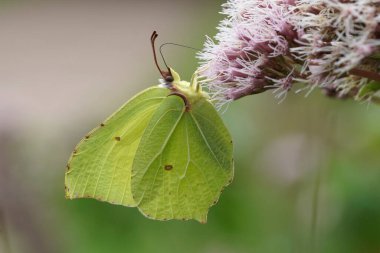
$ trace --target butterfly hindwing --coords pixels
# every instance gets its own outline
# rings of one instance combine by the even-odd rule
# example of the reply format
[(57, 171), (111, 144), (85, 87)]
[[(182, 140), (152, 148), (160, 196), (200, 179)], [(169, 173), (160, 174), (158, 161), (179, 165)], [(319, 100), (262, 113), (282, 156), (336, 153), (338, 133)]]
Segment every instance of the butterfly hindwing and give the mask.
[(153, 114), (170, 92), (167, 88), (161, 88), (157, 86), (145, 90), (134, 97), (113, 114), (98, 127), (89, 133), (76, 147), (68, 163), (65, 178), (66, 197), (71, 199), (76, 198), (94, 198), (102, 201), (129, 206), (135, 206), (135, 202), (132, 198), (130, 184), (132, 163), (142, 135)]
[(165, 98), (147, 126), (135, 155), (132, 170), (132, 179), (131, 184), (133, 196), (140, 211), (150, 218), (163, 220), (172, 219), (194, 219), (202, 222), (206, 222), (209, 207), (217, 201), (222, 190), (231, 180), (233, 176), (232, 145), (231, 138), (220, 117), (215, 109), (206, 99), (202, 98), (192, 105), (191, 110), (187, 111), (183, 99), (175, 95)]

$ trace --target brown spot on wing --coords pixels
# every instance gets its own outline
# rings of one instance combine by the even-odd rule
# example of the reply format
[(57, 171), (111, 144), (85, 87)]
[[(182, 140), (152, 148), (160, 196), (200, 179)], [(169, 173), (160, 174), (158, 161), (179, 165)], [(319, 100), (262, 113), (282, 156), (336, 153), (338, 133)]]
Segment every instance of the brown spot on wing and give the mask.
[(164, 168), (165, 170), (169, 171), (173, 169), (173, 165), (165, 165)]
[(115, 138), (116, 141), (121, 141), (121, 137), (117, 136)]

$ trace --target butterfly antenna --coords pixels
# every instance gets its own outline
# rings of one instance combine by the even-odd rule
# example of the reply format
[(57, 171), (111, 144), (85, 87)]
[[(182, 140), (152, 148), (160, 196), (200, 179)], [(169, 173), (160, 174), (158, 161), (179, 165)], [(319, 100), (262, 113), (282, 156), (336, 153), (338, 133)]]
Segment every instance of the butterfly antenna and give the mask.
[(168, 42), (170, 43), (165, 43), (160, 46), (159, 51), (162, 59), (165, 65), (168, 69), (170, 72), (170, 69), (167, 64), (162, 52), (163, 47), (167, 45), (173, 45), (182, 47), (190, 49), (197, 51), (200, 51), (200, 49), (184, 45), (175, 43)]
[(201, 51), (201, 49), (192, 47), (190, 46), (180, 44), (168, 42), (169, 43), (163, 43), (160, 47), (160, 53), (162, 57), (162, 48), (167, 45), (173, 45), (186, 48), (191, 49), (197, 51)]
[(164, 61), (166, 68), (167, 66), (168, 71), (162, 71), (158, 63), (157, 58), (155, 46), (155, 40), (157, 39), (158, 35), (159, 34), (155, 31), (154, 31), (151, 36), (150, 41), (151, 39), (151, 44), (153, 52), (154, 60), (156, 66), (163, 78), (168, 82), (172, 82), (173, 80), (173, 78), (170, 69), (167, 65), (162, 55), (161, 50), (160, 51), (162, 57)]

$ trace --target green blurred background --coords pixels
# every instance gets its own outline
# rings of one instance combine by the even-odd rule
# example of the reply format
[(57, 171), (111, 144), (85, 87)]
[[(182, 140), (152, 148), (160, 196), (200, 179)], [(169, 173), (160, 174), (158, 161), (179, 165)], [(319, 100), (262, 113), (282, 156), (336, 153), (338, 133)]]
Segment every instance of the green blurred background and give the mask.
[[(147, 219), (135, 209), (112, 205), (91, 200), (65, 200), (63, 183), (66, 162), (73, 148), (84, 135), (137, 92), (156, 83), (159, 76), (154, 66), (148, 38), (153, 30), (159, 31), (159, 42), (174, 42), (201, 48), (206, 35), (214, 36), (220, 18), (221, 1), (73, 1), (4, 1), (0, 2), (0, 253), (20, 253), (155, 252), (200, 252), (209, 253), (250, 252), (360, 252), (371, 253), (380, 251), (380, 107), (351, 101), (333, 101), (316, 91), (309, 96), (289, 94), (287, 99), (279, 104), (271, 92), (246, 98), (231, 104), (223, 117), (232, 134), (235, 145), (235, 178), (232, 184), (224, 191), (218, 204), (210, 210), (207, 224), (177, 221), (161, 222)], [(167, 46), (164, 51), (168, 62), (187, 80), (198, 65), (192, 50)]]

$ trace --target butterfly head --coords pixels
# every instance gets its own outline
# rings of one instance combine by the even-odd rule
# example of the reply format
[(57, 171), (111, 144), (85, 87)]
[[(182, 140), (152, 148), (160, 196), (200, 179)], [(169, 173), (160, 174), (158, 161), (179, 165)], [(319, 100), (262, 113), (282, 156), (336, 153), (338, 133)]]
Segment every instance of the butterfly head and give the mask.
[(204, 98), (208, 99), (209, 97), (207, 93), (202, 91), (202, 87), (201, 86), (198, 82), (198, 77), (197, 72), (194, 73), (191, 82), (186, 81), (182, 80), (181, 79), (178, 73), (171, 68), (170, 67), (170, 72), (173, 79), (173, 80), (170, 84), (170, 86), (168, 86), (172, 91), (179, 92), (184, 95), (188, 98), (190, 102), (194, 102), (202, 98)]

